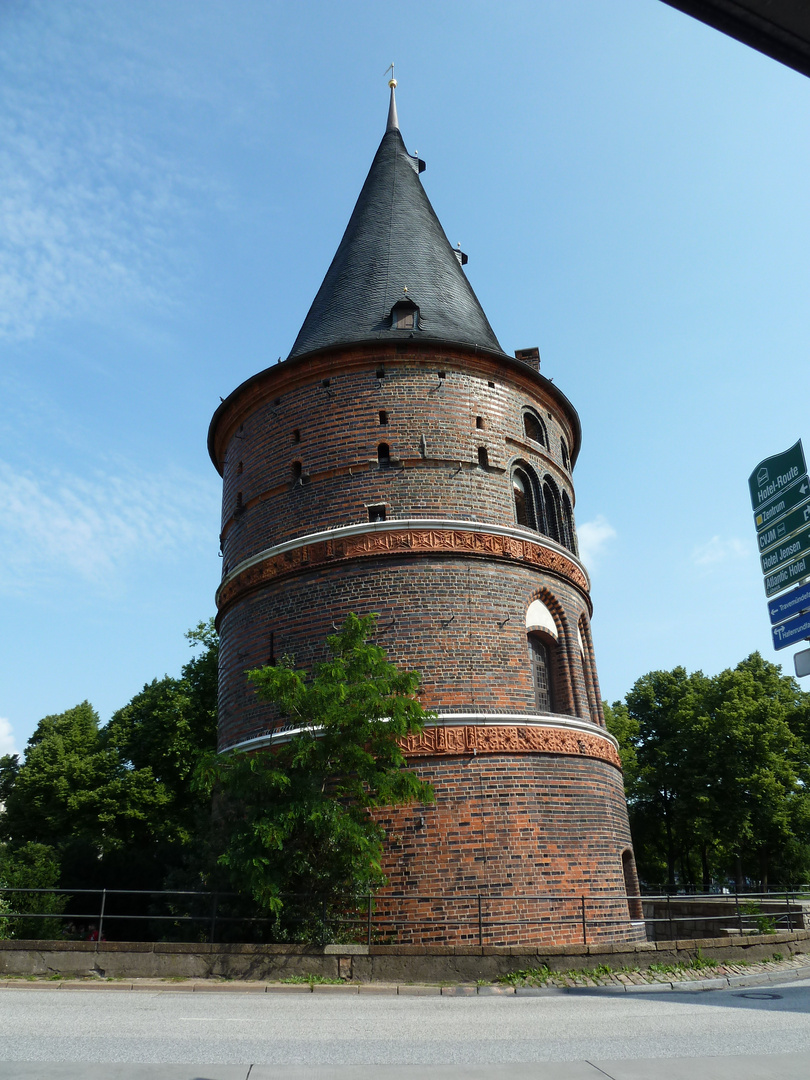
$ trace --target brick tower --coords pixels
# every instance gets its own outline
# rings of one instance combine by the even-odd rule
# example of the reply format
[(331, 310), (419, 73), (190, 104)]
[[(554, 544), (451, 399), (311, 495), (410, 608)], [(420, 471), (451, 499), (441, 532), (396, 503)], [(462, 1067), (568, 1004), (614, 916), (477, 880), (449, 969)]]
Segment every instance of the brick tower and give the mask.
[[(424, 704), (438, 712), (438, 721), (406, 746), (410, 763), (436, 787), (435, 805), (386, 811), (388, 895), (404, 896), (409, 915), (427, 920), (410, 934), (413, 941), (467, 941), (480, 908), (490, 940), (499, 942), (582, 941), (584, 918), (587, 940), (636, 937), (637, 885), (616, 743), (605, 730), (591, 640), (589, 578), (577, 556), (572, 472), (580, 447), (579, 417), (565, 396), (541, 373), (537, 348), (504, 353), (462, 269), (467, 257), (451, 247), (421, 185), (424, 163), (407, 153), (399, 128), (392, 82), (387, 128), (334, 259), (287, 359), (243, 382), (217, 409), (209, 431), (209, 452), (224, 481), (222, 525), (223, 578), (217, 594), (220, 658), (219, 749), (268, 747), (279, 737), (269, 707), (256, 699), (243, 673), (290, 653), (301, 668), (323, 658), (324, 640), (349, 612), (379, 614), (378, 640), (395, 663), (422, 672)], [(446, 906), (415, 897), (449, 896)]]

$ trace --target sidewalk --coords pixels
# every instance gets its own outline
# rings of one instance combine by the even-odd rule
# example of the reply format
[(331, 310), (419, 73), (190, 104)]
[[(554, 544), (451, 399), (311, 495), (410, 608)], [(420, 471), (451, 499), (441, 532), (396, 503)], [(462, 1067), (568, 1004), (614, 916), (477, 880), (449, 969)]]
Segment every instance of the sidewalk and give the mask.
[(805, 1080), (810, 1073), (810, 1053), (764, 1055), (579, 1061), (555, 1061), (493, 1065), (341, 1065), (327, 1066), (198, 1064), (194, 1065), (104, 1063), (0, 1062), (0, 1080), (654, 1080), (792, 1080)]

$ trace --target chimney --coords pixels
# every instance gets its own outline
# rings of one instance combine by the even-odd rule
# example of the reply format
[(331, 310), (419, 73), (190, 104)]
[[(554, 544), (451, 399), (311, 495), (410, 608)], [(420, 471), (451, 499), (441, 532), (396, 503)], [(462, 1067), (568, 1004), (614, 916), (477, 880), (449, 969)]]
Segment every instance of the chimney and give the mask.
[(515, 350), (515, 357), (519, 360), (529, 365), (539, 372), (540, 370), (540, 356), (538, 347), (527, 348)]

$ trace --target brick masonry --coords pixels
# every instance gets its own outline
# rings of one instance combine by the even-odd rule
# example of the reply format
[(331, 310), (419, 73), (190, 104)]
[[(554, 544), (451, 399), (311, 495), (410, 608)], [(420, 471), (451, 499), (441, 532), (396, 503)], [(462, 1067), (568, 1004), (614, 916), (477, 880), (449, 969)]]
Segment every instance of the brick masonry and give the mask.
[[(591, 640), (589, 582), (577, 557), (575, 536), (550, 538), (517, 524), (511, 471), (518, 466), (551, 485), (573, 508), (575, 495), (570, 471), (579, 451), (579, 422), (568, 400), (530, 365), (471, 349), (412, 343), (327, 350), (271, 367), (240, 387), (216, 410), (208, 447), (223, 478), (222, 546), (224, 578), (217, 597), (220, 638), (219, 748), (261, 741), (280, 721), (271, 707), (255, 699), (244, 672), (290, 654), (305, 669), (324, 657), (325, 639), (349, 612), (378, 614), (377, 639), (395, 663), (421, 672), (423, 703), (440, 714), (475, 714), (474, 726), (437, 729), (407, 748), (414, 768), (435, 785), (436, 803), (386, 812), (388, 892), (411, 896), (409, 941), (421, 943), (468, 941), (471, 911), (478, 931), (478, 892), (487, 894), (491, 918), (516, 923), (505, 939), (515, 943), (579, 941), (581, 895), (599, 896), (602, 911), (592, 915), (594, 940), (637, 939), (625, 893), (637, 888), (616, 749), (603, 733), (600, 696)], [(539, 721), (527, 636), (526, 610), (538, 598), (553, 616), (554, 636), (534, 627), (550, 647), (553, 709)], [(466, 911), (454, 929), (417, 896), (454, 894), (457, 912)], [(545, 426), (545, 442), (528, 437), (523, 417), (528, 412)], [(573, 734), (556, 716), (577, 720), (594, 734)], [(510, 908), (509, 894), (538, 897)]]

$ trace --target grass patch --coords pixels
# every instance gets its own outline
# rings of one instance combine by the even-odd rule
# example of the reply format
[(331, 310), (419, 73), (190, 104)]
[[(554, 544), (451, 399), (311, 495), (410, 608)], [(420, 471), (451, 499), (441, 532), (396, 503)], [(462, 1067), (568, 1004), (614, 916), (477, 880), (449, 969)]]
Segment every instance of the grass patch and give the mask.
[[(637, 975), (643, 977), (654, 977), (660, 975), (684, 976), (694, 972), (717, 967), (721, 963), (705, 959), (699, 949), (695, 956), (684, 962), (650, 964), (647, 968), (634, 968), (626, 966), (614, 968), (604, 962), (592, 968), (582, 968), (562, 970), (555, 970), (544, 964), (534, 968), (523, 969), (500, 976), (496, 979), (498, 983), (515, 986), (545, 987), (551, 985), (577, 983), (586, 985), (597, 981), (616, 981), (615, 976), (626, 975)], [(739, 961), (741, 965), (747, 962)]]
[(283, 984), (308, 984), (312, 985), (317, 984), (329, 984), (336, 985), (345, 982), (342, 979), (315, 974), (298, 975), (288, 976), (277, 981)]

